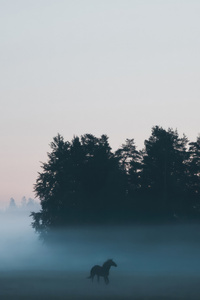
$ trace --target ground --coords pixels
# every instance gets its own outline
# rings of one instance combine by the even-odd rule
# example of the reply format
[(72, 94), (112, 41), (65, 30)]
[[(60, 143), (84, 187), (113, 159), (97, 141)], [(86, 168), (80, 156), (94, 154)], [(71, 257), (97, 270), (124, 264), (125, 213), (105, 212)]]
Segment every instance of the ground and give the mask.
[(75, 274), (77, 273), (70, 274), (65, 271), (54, 271), (50, 271), (11, 272), (5, 272), (1, 274), (0, 279), (1, 284), (0, 299), (4, 300), (11, 299), (39, 299), (58, 299), (62, 300), (66, 299), (99, 300), (121, 300), (119, 299), (128, 300), (130, 299), (135, 300), (199, 300), (200, 291), (199, 278), (190, 278), (190, 280), (184, 276), (179, 278), (175, 276), (168, 277), (164, 276), (155, 277), (147, 276), (134, 276), (132, 277), (127, 275), (122, 278), (118, 276), (112, 276), (109, 286), (106, 286), (102, 280), (99, 284), (96, 281), (92, 283), (83, 273)]

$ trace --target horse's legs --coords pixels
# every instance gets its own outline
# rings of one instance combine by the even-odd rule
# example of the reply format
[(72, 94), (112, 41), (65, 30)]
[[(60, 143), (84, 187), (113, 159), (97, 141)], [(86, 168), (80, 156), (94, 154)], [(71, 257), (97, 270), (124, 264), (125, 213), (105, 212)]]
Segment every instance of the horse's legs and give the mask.
[(108, 284), (109, 284), (109, 281), (108, 276), (104, 276), (105, 283)]
[(100, 276), (98, 274), (97, 277), (98, 283), (99, 281)]

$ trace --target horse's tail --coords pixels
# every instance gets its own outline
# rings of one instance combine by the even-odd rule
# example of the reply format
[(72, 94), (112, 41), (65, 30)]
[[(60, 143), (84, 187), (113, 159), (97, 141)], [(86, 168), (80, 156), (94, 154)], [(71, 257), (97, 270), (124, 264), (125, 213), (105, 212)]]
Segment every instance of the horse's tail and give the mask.
[(85, 277), (88, 279), (91, 279), (92, 278), (91, 274), (89, 277)]

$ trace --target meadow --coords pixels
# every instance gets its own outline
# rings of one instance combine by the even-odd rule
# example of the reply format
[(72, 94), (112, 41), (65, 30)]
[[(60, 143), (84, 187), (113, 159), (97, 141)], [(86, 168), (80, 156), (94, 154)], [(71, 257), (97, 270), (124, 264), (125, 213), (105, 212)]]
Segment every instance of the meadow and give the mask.
[[(167, 300), (184, 299), (197, 300), (200, 296), (200, 227), (197, 223), (190, 225), (186, 224), (155, 226), (128, 226), (86, 227), (80, 228), (70, 227), (66, 230), (55, 234), (58, 238), (47, 244), (41, 241), (30, 225), (31, 219), (27, 213), (20, 214), (12, 213), (1, 213), (0, 240), (0, 299), (100, 299)], [(91, 267), (96, 264), (101, 265), (107, 258), (111, 258), (118, 264), (117, 268), (110, 268), (110, 284), (106, 286), (102, 278), (98, 284), (96, 279), (92, 282), (88, 278)]]

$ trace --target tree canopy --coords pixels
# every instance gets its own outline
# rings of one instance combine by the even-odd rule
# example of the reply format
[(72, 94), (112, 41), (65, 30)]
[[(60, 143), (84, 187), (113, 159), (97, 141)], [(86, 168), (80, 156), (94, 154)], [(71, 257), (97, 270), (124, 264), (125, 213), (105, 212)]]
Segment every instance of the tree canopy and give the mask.
[(186, 219), (199, 217), (200, 173), (200, 137), (194, 142), (189, 142), (185, 135), (179, 138), (178, 131), (170, 128), (166, 130), (156, 125), (152, 130), (151, 136), (144, 143), (144, 147), (141, 151), (137, 150), (133, 139), (127, 139), (117, 151), (113, 152), (109, 144), (108, 138), (105, 134), (98, 138), (91, 134), (86, 134), (80, 137), (75, 136), (71, 142), (67, 141), (59, 134), (54, 138), (50, 145), (52, 151), (48, 153), (48, 161), (41, 166), (42, 170), (38, 175), (34, 188), (36, 195), (40, 200), (42, 209), (37, 213), (32, 213), (33, 221), (32, 226), (39, 232), (47, 232), (52, 228), (62, 227), (71, 224), (79, 224), (115, 222), (125, 222), (167, 220), (178, 218)]

